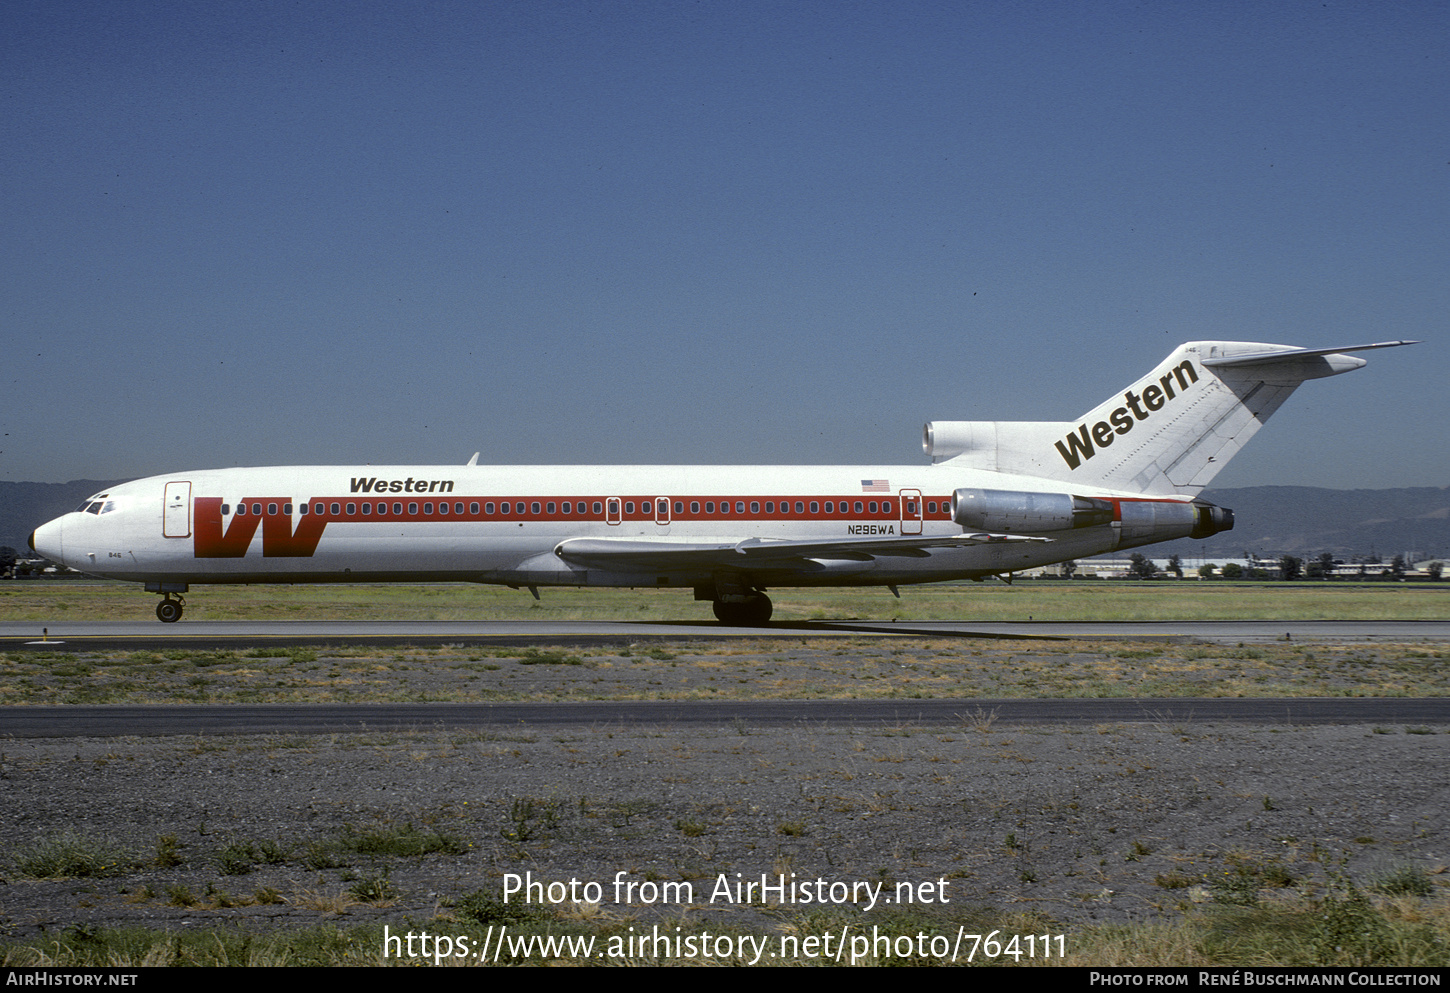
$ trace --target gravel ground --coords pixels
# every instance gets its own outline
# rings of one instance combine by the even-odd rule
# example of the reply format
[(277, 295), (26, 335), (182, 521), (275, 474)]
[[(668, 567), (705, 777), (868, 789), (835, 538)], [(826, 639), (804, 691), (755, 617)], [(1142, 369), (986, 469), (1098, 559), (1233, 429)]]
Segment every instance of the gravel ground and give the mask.
[[(265, 926), (429, 920), (467, 893), (499, 894), (506, 873), (532, 873), (533, 880), (600, 882), (604, 913), (644, 920), (681, 913), (671, 900), (615, 902), (614, 881), (694, 883), (692, 918), (756, 926), (759, 909), (709, 897), (716, 884), (795, 872), (795, 880), (874, 884), (910, 884), (916, 896), (1045, 916), (1070, 935), (1074, 926), (1173, 917), (1236, 866), (1252, 865), (1264, 880), (1322, 881), (1333, 870), (1363, 881), (1407, 864), (1438, 874), (1450, 858), (1446, 773), (1450, 736), (1435, 727), (1245, 727), (1182, 722), (1070, 727), (1008, 727), (981, 720), (955, 728), (697, 729), (533, 728), (515, 733), (429, 732), (299, 737), (36, 739), (0, 741), (0, 936), (24, 938), (74, 925)], [(33, 878), (42, 849), (65, 841), (107, 863), (84, 876)], [(433, 840), (428, 855), (367, 854), (369, 838)]]

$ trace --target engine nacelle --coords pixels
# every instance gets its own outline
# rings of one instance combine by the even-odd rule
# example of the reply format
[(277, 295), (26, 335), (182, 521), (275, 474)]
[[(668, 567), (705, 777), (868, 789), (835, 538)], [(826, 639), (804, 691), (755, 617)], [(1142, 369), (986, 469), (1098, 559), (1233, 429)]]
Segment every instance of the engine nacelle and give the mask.
[(1196, 500), (1192, 504), (1196, 513), (1195, 527), (1189, 536), (1194, 539), (1201, 539), (1225, 531), (1232, 530), (1234, 526), (1234, 515), (1231, 509), (1219, 507), (1206, 501)]
[(997, 423), (992, 421), (934, 421), (925, 424), (923, 430), (923, 450), (933, 459), (934, 463), (947, 460), (973, 449), (994, 449), (997, 444)]
[(955, 490), (953, 497), (953, 519), (965, 529), (1010, 533), (1014, 532), (1037, 533), (1068, 530), (1111, 523), (1114, 508), (1106, 501), (1067, 494), (1040, 493), (973, 488)]
[(1233, 528), (1233, 512), (1204, 501), (1187, 503), (1123, 500), (1120, 505), (1120, 536), (1119, 549), (1186, 537), (1200, 539)]

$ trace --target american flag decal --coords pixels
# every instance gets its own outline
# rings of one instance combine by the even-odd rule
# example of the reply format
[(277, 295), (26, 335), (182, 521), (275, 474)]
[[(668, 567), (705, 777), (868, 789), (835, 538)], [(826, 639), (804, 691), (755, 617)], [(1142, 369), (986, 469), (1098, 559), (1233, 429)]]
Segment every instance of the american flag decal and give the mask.
[(863, 479), (861, 482), (862, 488), (862, 492), (890, 492), (889, 481), (882, 479)]

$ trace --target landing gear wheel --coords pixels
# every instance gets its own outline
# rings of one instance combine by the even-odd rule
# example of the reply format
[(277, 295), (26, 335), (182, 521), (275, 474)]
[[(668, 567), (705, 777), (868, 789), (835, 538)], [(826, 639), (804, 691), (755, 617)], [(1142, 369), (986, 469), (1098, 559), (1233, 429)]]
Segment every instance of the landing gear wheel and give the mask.
[(714, 615), (724, 624), (735, 626), (757, 626), (766, 624), (772, 615), (773, 606), (769, 597), (763, 594), (752, 594), (742, 601), (727, 601), (718, 599), (713, 602)]
[(158, 603), (156, 609), (156, 616), (162, 623), (173, 623), (179, 620), (183, 613), (183, 604), (177, 600), (167, 598)]

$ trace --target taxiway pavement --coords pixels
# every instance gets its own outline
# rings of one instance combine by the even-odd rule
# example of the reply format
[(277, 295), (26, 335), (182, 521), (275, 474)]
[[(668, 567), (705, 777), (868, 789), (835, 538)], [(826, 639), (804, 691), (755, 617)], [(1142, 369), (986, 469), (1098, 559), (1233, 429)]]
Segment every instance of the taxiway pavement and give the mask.
[(226, 648), (248, 643), (279, 645), (356, 643), (425, 645), (482, 642), (499, 644), (549, 642), (571, 644), (634, 642), (653, 639), (729, 639), (745, 637), (860, 636), (965, 638), (1125, 640), (1182, 640), (1227, 643), (1283, 641), (1334, 642), (1450, 642), (1450, 621), (1348, 620), (1288, 621), (1024, 621), (1020, 622), (843, 620), (778, 622), (758, 627), (732, 627), (715, 623), (587, 621), (184, 621), (174, 624), (138, 620), (122, 621), (0, 622), (0, 649), (86, 651), (161, 648)]

